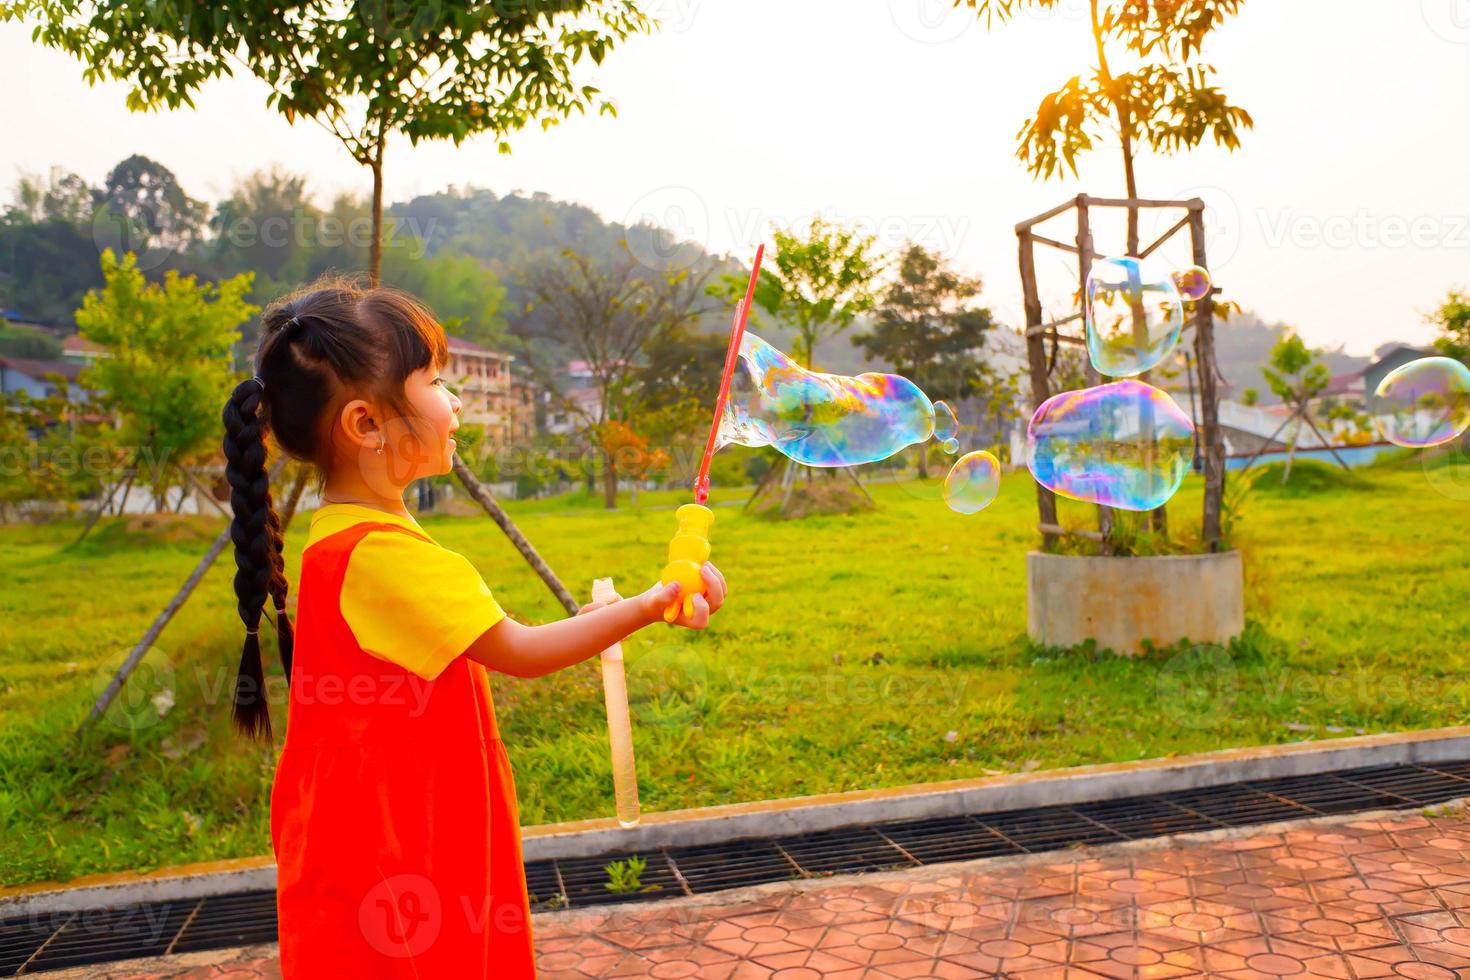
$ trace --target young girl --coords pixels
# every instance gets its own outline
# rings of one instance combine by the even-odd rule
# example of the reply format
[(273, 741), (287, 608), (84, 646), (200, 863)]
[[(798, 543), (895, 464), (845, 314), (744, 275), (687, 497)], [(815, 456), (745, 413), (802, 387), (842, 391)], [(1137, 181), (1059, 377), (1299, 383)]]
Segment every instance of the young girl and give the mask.
[[(658, 586), (549, 625), (527, 627), (508, 619), (468, 559), (437, 545), (408, 512), (401, 498), (410, 481), (450, 471), (461, 404), (439, 375), (447, 360), (446, 334), (424, 307), (404, 293), (331, 281), (276, 303), (266, 311), (253, 377), (237, 386), (224, 409), (238, 608), (247, 632), (234, 694), (234, 719), (247, 736), (271, 738), (257, 633), (269, 598), (289, 687), (286, 737), (273, 784), (270, 827), (277, 864), (280, 955), (285, 980), (396, 978), (522, 978), (535, 973), (513, 777), (491, 702), (488, 671), (534, 678), (573, 665), (656, 620), (679, 595), (678, 585)], [(266, 467), (268, 431), (286, 454), (318, 468), (324, 504), (313, 515), (303, 556), (293, 650), (279, 520), (273, 508)], [(725, 582), (713, 565), (705, 565), (703, 590), (677, 624), (701, 630), (725, 599)]]

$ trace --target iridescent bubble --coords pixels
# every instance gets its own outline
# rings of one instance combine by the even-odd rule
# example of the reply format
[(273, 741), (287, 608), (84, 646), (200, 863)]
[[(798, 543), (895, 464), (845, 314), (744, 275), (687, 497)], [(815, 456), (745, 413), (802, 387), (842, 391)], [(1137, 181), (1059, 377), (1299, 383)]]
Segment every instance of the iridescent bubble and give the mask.
[(957, 438), (951, 438), (943, 441), (939, 444), (942, 451), (953, 456), (958, 451), (959, 443)]
[(1210, 273), (1201, 266), (1192, 266), (1187, 269), (1173, 273), (1172, 278), (1183, 300), (1196, 301), (1203, 298), (1210, 290), (1212, 283)]
[(1151, 510), (1163, 504), (1176, 492), (1189, 469), (1192, 458), (1194, 429), (1191, 421), (1167, 393), (1142, 382), (1125, 380), (1082, 390), (1064, 392), (1050, 398), (1037, 408), (1027, 428), (1027, 464), (1037, 482), (1065, 497), (1136, 511)]
[(816, 467), (847, 466), (884, 459), (908, 446), (927, 441), (935, 432), (935, 409), (929, 398), (909, 380), (894, 374), (868, 373), (851, 377), (806, 370), (753, 333), (745, 333), (718, 438), (718, 445), (771, 446), (798, 463)]
[(1088, 350), (1093, 365), (1100, 374), (1112, 377), (1126, 377), (1144, 372), (1161, 362), (1176, 347), (1183, 324), (1183, 308), (1179, 289), (1169, 275), (1155, 273), (1134, 258), (1098, 258), (1085, 281), (1085, 315)]
[(933, 401), (934, 419), (934, 438), (942, 444), (954, 440), (958, 434), (959, 424), (956, 414), (950, 405), (943, 400)]
[(1385, 439), (1397, 445), (1410, 448), (1426, 448), (1449, 442), (1470, 428), (1470, 368), (1449, 357), (1436, 356), (1423, 358), (1401, 365), (1385, 375), (1375, 391), (1373, 408), (1376, 422)]
[(954, 511), (965, 514), (976, 513), (988, 506), (997, 496), (1000, 483), (1000, 463), (989, 451), (976, 451), (964, 455), (957, 460), (946, 477), (943, 486), (943, 496), (946, 504)]

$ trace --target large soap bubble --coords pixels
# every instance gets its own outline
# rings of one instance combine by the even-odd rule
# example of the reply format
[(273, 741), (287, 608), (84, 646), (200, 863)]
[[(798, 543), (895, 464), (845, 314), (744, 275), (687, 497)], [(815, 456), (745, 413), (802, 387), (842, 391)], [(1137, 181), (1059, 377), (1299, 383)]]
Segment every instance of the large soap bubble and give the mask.
[(1093, 263), (1085, 284), (1085, 316), (1088, 351), (1093, 365), (1100, 374), (1112, 377), (1129, 377), (1148, 370), (1161, 362), (1177, 345), (1183, 325), (1183, 307), (1179, 289), (1171, 275), (1154, 272), (1135, 258), (1099, 258)]
[(1410, 448), (1426, 448), (1449, 442), (1470, 428), (1470, 368), (1449, 357), (1435, 356), (1412, 361), (1396, 368), (1383, 377), (1374, 394), (1375, 420), (1385, 439), (1397, 445)]
[(1036, 410), (1027, 428), (1027, 464), (1038, 483), (1063, 496), (1126, 510), (1143, 511), (1161, 506), (1176, 492), (1189, 469), (1192, 458), (1194, 429), (1191, 421), (1167, 393), (1142, 382), (1125, 380), (1082, 390), (1063, 392), (1048, 399)]
[(852, 377), (806, 370), (756, 335), (745, 332), (718, 438), (718, 445), (772, 446), (799, 464), (817, 467), (845, 466), (882, 460), (910, 445), (924, 442), (935, 434), (935, 408), (927, 395), (909, 380), (894, 374), (868, 373)]
[(954, 511), (965, 514), (973, 514), (987, 507), (997, 496), (1000, 484), (1000, 464), (994, 455), (987, 451), (969, 452), (956, 461), (946, 477), (943, 486), (943, 496), (946, 504)]

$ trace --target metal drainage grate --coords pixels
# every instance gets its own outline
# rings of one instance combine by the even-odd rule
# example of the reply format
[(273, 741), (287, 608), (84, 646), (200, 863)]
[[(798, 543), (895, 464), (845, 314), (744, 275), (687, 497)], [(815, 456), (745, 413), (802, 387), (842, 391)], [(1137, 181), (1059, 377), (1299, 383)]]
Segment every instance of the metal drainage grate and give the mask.
[[(528, 862), (525, 872), (534, 912), (643, 901), (842, 873), (895, 869), (1002, 855), (1013, 855), (1328, 814), (1424, 806), (1470, 795), (1469, 761), (1388, 766), (1221, 785), (1122, 799), (963, 816), (903, 821), (787, 837), (733, 841), (709, 846), (664, 848), (640, 856), (648, 862), (639, 880), (644, 890), (616, 893), (606, 888), (608, 863), (634, 855)], [(270, 942), (276, 939), (275, 892), (267, 891), (0, 921), (0, 977), (148, 956)]]

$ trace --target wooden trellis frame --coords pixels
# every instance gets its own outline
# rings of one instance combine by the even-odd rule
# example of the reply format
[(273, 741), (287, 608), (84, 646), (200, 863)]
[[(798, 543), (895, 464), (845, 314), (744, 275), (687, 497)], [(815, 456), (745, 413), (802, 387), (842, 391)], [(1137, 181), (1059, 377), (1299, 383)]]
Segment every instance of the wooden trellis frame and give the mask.
[[(1182, 201), (1129, 198), (1097, 198), (1082, 194), (1048, 211), (1016, 225), (1026, 324), (1026, 341), (1034, 410), (1053, 394), (1049, 380), (1056, 346), (1063, 343), (1086, 346), (1085, 336), (1062, 334), (1059, 327), (1084, 319), (1081, 312), (1050, 322), (1044, 322), (1035, 269), (1035, 245), (1044, 245), (1077, 255), (1079, 292), (1085, 303), (1085, 283), (1095, 256), (1090, 219), (1091, 208), (1119, 208), (1129, 210), (1129, 227), (1136, 230), (1141, 210), (1178, 209), (1185, 214), (1158, 239), (1141, 250), (1136, 240), (1128, 242), (1128, 255), (1145, 259), (1185, 228), (1189, 228), (1194, 264), (1208, 269), (1204, 231), (1204, 202), (1197, 198)], [(1194, 368), (1200, 394), (1198, 432), (1205, 479), (1202, 527), (1202, 539), (1212, 553), (1220, 548), (1220, 514), (1225, 480), (1224, 449), (1218, 425), (1218, 374), (1213, 332), (1214, 293), (1219, 291), (1214, 287), (1197, 303), (1193, 320), (1195, 353)], [(1053, 545), (1059, 532), (1055, 494), (1037, 484), (1041, 532), (1048, 546)], [(1038, 234), (1035, 227), (1075, 209), (1077, 228), (1074, 245)], [(1105, 551), (1112, 529), (1112, 509), (1099, 505), (1099, 533), (1085, 535), (1099, 540)], [(1088, 382), (1095, 385), (1099, 380), (1089, 361)], [(1162, 507), (1155, 518), (1155, 527), (1163, 528)], [(1054, 355), (1047, 354), (1048, 339)]]

